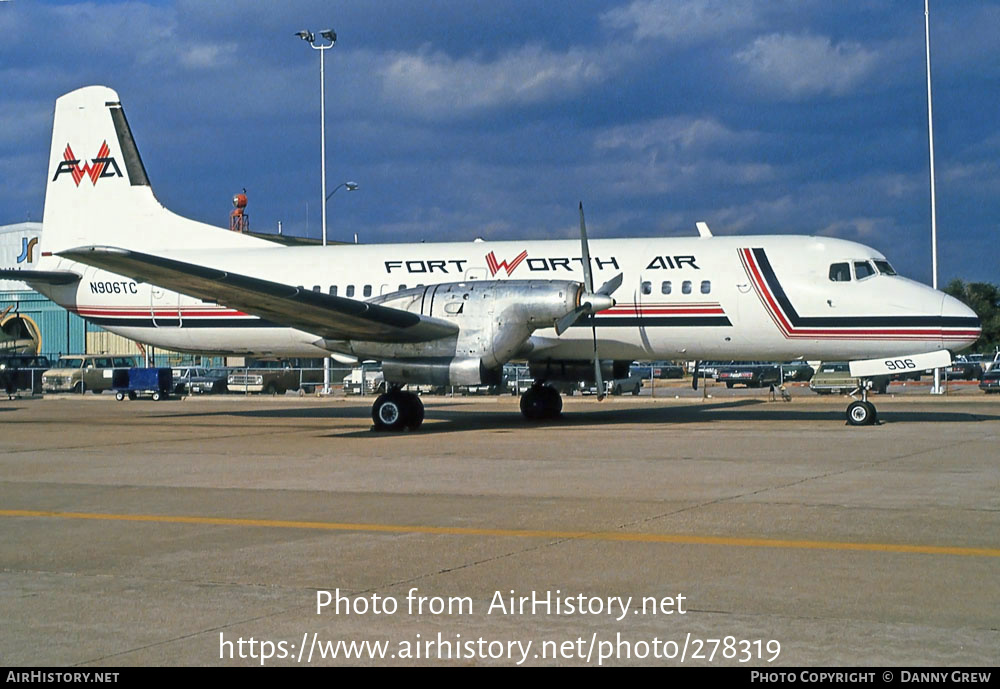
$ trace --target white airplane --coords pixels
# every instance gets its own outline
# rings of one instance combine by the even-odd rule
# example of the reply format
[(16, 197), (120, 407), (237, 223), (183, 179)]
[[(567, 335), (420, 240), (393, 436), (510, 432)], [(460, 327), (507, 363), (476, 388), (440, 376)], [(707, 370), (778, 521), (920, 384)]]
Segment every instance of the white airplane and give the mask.
[[(521, 410), (528, 418), (550, 418), (561, 413), (560, 396), (547, 382), (588, 378), (599, 383), (636, 359), (853, 360), (861, 375), (947, 365), (951, 352), (969, 346), (981, 333), (977, 314), (950, 296), (896, 274), (882, 253), (860, 244), (831, 238), (800, 236), (714, 236), (699, 222), (699, 237), (587, 240), (580, 208), (581, 241), (558, 240), (290, 247), (179, 217), (157, 202), (115, 90), (92, 85), (66, 94), (56, 101), (41, 242), (42, 255), (36, 271), (4, 271), (0, 277), (22, 279), (60, 305), (113, 332), (144, 343), (179, 351), (271, 357), (334, 357), (341, 361), (380, 359), (391, 389), (373, 404), (375, 429), (417, 428), (424, 418), (420, 398), (401, 389), (406, 384), (469, 385), (497, 382), (507, 361), (527, 361), (537, 382), (521, 399)], [(877, 414), (863, 390), (846, 415), (852, 425), (874, 423)]]

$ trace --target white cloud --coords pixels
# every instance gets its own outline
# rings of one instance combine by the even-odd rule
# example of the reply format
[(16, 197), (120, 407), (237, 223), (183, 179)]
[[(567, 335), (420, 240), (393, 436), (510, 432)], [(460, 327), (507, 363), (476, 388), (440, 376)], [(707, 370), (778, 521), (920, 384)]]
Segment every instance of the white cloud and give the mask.
[(856, 217), (847, 219), (833, 221), (815, 233), (821, 236), (828, 236), (858, 241), (870, 241), (877, 238), (883, 238), (891, 233), (895, 223), (891, 218), (883, 217)]
[(737, 54), (736, 59), (748, 67), (751, 76), (764, 87), (792, 98), (802, 98), (823, 93), (844, 95), (871, 74), (878, 60), (878, 54), (856, 43), (845, 42), (834, 45), (827, 36), (772, 34), (757, 38), (748, 48)]
[(750, 142), (756, 138), (756, 134), (735, 132), (713, 118), (699, 118), (680, 116), (661, 118), (656, 120), (611, 128), (597, 135), (596, 144), (597, 148), (642, 150), (655, 149), (664, 152), (686, 152), (724, 146), (728, 147), (743, 142)]
[(175, 47), (180, 65), (194, 69), (208, 69), (221, 67), (230, 64), (234, 64), (237, 47), (236, 43), (189, 43)]
[(381, 77), (384, 97), (429, 117), (450, 117), (456, 114), (507, 105), (523, 105), (565, 99), (590, 85), (605, 80), (614, 69), (598, 52), (574, 49), (564, 53), (555, 53), (537, 46), (528, 46), (506, 54), (491, 62), (467, 58), (455, 59), (440, 52), (396, 53), (389, 55), (378, 71)]
[(674, 42), (687, 43), (723, 36), (735, 30), (750, 27), (755, 23), (755, 13), (751, 4), (726, 0), (636, 0), (627, 6), (608, 11), (602, 18), (610, 27), (632, 31), (636, 39), (665, 38)]

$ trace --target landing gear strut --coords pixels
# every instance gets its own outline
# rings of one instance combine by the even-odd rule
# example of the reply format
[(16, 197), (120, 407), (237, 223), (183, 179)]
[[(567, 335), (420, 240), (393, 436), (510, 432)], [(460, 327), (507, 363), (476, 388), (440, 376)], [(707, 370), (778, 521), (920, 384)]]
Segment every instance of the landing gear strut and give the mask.
[(384, 431), (417, 430), (424, 420), (424, 408), (422, 402), (416, 394), (403, 391), (397, 387), (392, 387), (389, 391), (379, 396), (375, 401), (372, 407), (373, 430)]
[(867, 380), (862, 380), (859, 388), (863, 399), (853, 401), (847, 408), (846, 412), (847, 424), (854, 426), (873, 425), (877, 423), (877, 411), (874, 405), (867, 400), (867, 394), (872, 382)]
[(556, 418), (561, 414), (562, 402), (559, 392), (550, 386), (536, 383), (523, 393), (520, 400), (520, 408), (523, 415), (530, 420), (542, 420)]

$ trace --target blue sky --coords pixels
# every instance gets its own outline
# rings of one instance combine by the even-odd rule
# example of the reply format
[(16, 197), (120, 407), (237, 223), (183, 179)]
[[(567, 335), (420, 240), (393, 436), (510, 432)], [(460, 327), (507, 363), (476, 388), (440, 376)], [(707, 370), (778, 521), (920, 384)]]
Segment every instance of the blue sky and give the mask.
[[(377, 242), (576, 237), (576, 203), (584, 201), (591, 237), (694, 235), (696, 221), (706, 220), (717, 234), (794, 233), (829, 235), (860, 241), (883, 251), (904, 275), (931, 282), (923, 1), (919, 0), (651, 0), (471, 3), (464, 0), (351, 2), (287, 1), (40, 2), (0, 1), (0, 224), (41, 219), (53, 102), (62, 93), (90, 83), (106, 84), (119, 92), (158, 199), (176, 212), (221, 226), (227, 224), (231, 195), (247, 187), (254, 230), (319, 235), (319, 56), (293, 33), (334, 28), (339, 42), (327, 55), (328, 182), (358, 181), (358, 192), (337, 192), (329, 204), (330, 238)], [(931, 0), (940, 277), (1000, 282), (996, 248), (1000, 204), (1000, 3), (983, 0)]]

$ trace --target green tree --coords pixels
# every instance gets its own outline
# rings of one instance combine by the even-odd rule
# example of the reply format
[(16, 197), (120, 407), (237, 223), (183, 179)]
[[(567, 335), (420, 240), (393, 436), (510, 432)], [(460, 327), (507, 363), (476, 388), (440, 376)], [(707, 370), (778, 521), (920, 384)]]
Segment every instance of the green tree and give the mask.
[(954, 279), (942, 291), (958, 299), (971, 308), (979, 316), (982, 326), (982, 334), (972, 347), (972, 351), (993, 353), (1000, 344), (1000, 288), (991, 283), (972, 282), (967, 283), (959, 279)]

